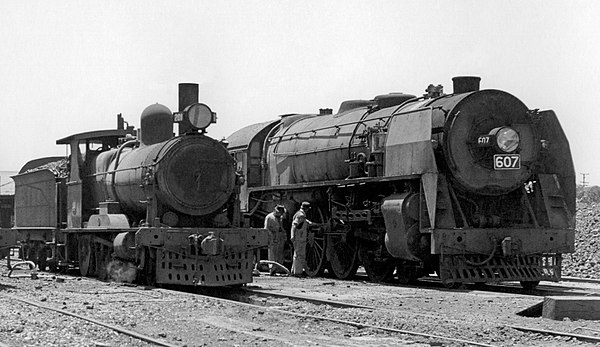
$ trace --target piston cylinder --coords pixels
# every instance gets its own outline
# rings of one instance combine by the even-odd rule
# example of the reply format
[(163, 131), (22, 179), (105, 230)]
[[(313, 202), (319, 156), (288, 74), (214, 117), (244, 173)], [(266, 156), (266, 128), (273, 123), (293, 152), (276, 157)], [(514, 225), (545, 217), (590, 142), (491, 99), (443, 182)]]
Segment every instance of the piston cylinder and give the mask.
[(114, 252), (117, 257), (126, 260), (135, 260), (135, 233), (131, 232), (124, 232), (117, 235), (113, 241)]

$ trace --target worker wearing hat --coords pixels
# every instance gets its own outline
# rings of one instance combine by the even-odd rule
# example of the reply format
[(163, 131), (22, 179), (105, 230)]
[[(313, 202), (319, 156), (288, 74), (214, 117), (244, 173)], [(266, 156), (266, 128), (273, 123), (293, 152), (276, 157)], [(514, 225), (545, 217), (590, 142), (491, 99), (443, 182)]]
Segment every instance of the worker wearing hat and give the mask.
[(306, 260), (306, 251), (307, 233), (308, 225), (313, 224), (305, 217), (310, 209), (310, 203), (305, 201), (306, 202), (302, 202), (300, 210), (294, 214), (291, 231), (291, 241), (293, 242), (294, 250), (292, 270), (292, 275), (298, 277), (306, 275), (304, 272)]
[[(285, 212), (285, 207), (282, 205), (277, 205), (271, 213), (267, 214), (264, 221), (264, 228), (269, 231), (268, 260), (282, 264), (284, 263), (284, 246), (286, 239), (286, 233), (282, 226), (281, 219)], [(275, 275), (277, 271), (277, 266), (269, 265), (271, 277)], [(285, 273), (282, 269), (280, 272)]]

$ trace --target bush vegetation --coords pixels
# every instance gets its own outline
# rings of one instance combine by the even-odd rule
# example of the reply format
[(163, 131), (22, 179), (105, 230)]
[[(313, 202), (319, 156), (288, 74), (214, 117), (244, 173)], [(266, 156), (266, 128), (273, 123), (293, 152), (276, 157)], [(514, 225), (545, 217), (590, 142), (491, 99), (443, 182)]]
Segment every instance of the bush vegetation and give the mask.
[(578, 201), (589, 203), (599, 203), (600, 201), (600, 187), (598, 186), (585, 187), (581, 185), (577, 185), (576, 195)]

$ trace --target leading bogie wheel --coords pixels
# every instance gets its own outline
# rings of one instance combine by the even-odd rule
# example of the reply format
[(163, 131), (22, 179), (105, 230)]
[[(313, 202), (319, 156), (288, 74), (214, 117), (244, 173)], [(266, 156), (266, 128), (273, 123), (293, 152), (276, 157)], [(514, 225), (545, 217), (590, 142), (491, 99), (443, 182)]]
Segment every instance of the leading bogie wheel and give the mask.
[(462, 285), (462, 283), (451, 280), (450, 280), (441, 281), (445, 288), (450, 289), (457, 289), (461, 287)]
[(111, 255), (113, 251), (112, 248), (103, 243), (99, 242), (95, 242), (92, 244), (93, 248), (93, 253), (96, 269), (96, 276), (101, 280), (109, 280), (110, 276), (108, 269), (110, 263), (112, 259)]
[(79, 268), (81, 276), (87, 276), (93, 274), (90, 270), (90, 261), (93, 256), (92, 251), (92, 240), (90, 235), (83, 235), (78, 238), (78, 258)]
[(418, 280), (419, 277), (426, 275), (426, 272), (420, 264), (412, 261), (398, 260), (397, 262), (396, 273), (399, 283), (404, 284), (415, 284)]
[(359, 258), (364, 267), (369, 279), (374, 282), (385, 282), (390, 281), (393, 277), (394, 271), (396, 267), (396, 263), (395, 259), (385, 252), (380, 251), (381, 246), (370, 247), (363, 244), (359, 245)]
[(336, 277), (343, 280), (352, 278), (355, 275), (359, 265), (357, 241), (349, 231), (349, 233), (331, 234), (326, 237), (326, 242), (327, 246), (326, 251), (331, 270)]
[(48, 248), (45, 246), (41, 246), (38, 248), (37, 257), (37, 264), (40, 272), (41, 271), (46, 271), (47, 265), (48, 267)]
[(533, 290), (534, 289), (539, 285), (540, 281), (520, 281), (520, 283), (523, 289), (529, 290)]

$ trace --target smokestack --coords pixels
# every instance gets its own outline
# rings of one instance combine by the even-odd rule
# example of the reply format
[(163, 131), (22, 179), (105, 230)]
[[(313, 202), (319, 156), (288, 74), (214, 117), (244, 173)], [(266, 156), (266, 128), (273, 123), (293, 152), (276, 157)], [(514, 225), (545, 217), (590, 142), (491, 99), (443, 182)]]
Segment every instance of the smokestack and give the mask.
[[(183, 112), (186, 107), (192, 104), (199, 102), (199, 85), (195, 83), (179, 83), (179, 112)], [(179, 135), (183, 134), (190, 130), (188, 126), (181, 123), (179, 125)]]
[(480, 87), (480, 82), (481, 78), (474, 76), (459, 76), (452, 78), (453, 84), (453, 90), (454, 94), (466, 93), (470, 92), (479, 91)]
[(319, 109), (319, 115), (331, 115), (333, 110), (330, 108), (323, 108)]

